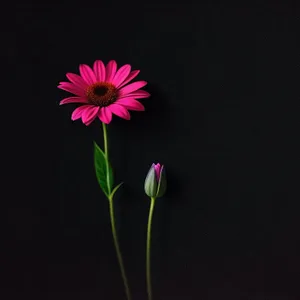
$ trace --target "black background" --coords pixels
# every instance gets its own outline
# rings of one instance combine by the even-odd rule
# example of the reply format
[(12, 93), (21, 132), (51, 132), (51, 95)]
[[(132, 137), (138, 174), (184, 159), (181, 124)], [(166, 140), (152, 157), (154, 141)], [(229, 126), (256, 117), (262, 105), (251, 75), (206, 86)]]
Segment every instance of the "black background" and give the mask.
[(15, 6), (13, 12), (13, 26), (6, 25), (1, 29), (8, 40), (4, 48), (15, 77), (10, 88), (10, 111), (16, 119), (8, 119), (11, 130), (9, 152), (13, 154), (10, 171), (5, 174), (14, 181), (8, 198), (4, 197), (7, 229), (1, 249), (2, 299), (121, 299), (125, 297), (111, 236), (107, 202), (96, 182), (93, 167), (93, 139), (102, 145), (101, 123), (97, 121), (87, 128), (80, 121), (72, 122), (70, 117), (75, 105), (58, 106), (59, 101), (67, 94), (56, 88), (59, 81), (64, 81), (66, 72), (78, 73), (79, 63), (92, 64), (95, 59), (117, 60), (119, 66), (128, 63), (141, 72), (138, 78), (150, 82), (146, 88), (153, 97), (142, 101), (147, 112), (133, 112), (131, 122), (115, 117), (109, 126), (110, 156), (118, 181), (126, 181), (116, 200), (119, 236), (134, 299), (145, 300), (145, 236), (149, 201), (143, 190), (144, 178), (152, 162), (162, 162), (166, 166), (168, 178), (168, 194), (157, 202), (154, 218), (152, 258), (154, 299), (200, 299), (205, 300), (240, 299), (300, 299), (299, 284), (299, 168), (299, 87), (298, 8), (293, 1), (267, 1), (231, 3), (179, 1), (175, 4), (163, 2), (90, 2), (86, 1), (38, 2), (23, 1)]

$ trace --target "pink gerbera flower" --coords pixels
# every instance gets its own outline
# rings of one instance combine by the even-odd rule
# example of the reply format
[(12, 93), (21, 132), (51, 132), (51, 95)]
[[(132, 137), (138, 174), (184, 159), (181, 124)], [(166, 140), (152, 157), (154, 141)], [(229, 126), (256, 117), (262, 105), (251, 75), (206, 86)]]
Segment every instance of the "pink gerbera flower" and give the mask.
[(118, 70), (116, 61), (112, 60), (105, 66), (101, 60), (96, 60), (92, 69), (87, 65), (82, 64), (79, 68), (81, 76), (71, 73), (67, 73), (66, 76), (70, 82), (60, 82), (58, 88), (70, 92), (76, 96), (66, 98), (60, 102), (60, 104), (75, 103), (83, 104), (75, 109), (72, 114), (72, 120), (76, 120), (80, 118), (85, 125), (90, 125), (97, 116), (104, 124), (109, 124), (112, 119), (112, 113), (127, 120), (131, 119), (128, 110), (144, 111), (144, 107), (137, 99), (150, 97), (149, 93), (141, 89), (148, 83), (145, 81), (138, 81), (128, 84), (133, 79), (139, 74), (139, 70), (131, 71), (131, 66), (127, 64), (123, 66)]

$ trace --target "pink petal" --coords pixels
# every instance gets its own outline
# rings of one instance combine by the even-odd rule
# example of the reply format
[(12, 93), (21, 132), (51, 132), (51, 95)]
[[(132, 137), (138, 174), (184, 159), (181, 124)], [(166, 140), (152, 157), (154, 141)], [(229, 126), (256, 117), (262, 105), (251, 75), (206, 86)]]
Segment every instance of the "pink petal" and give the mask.
[(112, 104), (108, 107), (111, 112), (120, 117), (124, 119), (128, 120), (130, 119), (130, 115), (127, 109), (122, 106), (118, 104)]
[(101, 82), (105, 81), (106, 75), (106, 70), (104, 64), (101, 60), (96, 60), (94, 63), (93, 67), (96, 79), (96, 80)]
[(108, 107), (104, 107), (100, 108), (100, 109), (98, 113), (98, 116), (99, 118), (103, 123), (108, 124), (111, 122), (112, 118), (112, 113), (109, 109)]
[(117, 87), (121, 84), (123, 83), (123, 82), (128, 76), (131, 70), (131, 66), (128, 64), (123, 66), (116, 72), (116, 73), (114, 77), (111, 82), (112, 83)]
[(117, 88), (120, 88), (125, 85), (137, 76), (140, 72), (140, 70), (134, 70), (136, 71), (132, 71), (123, 82), (123, 83), (117, 86)]
[(144, 106), (139, 102), (132, 98), (123, 98), (118, 100), (114, 103), (119, 104), (130, 110), (143, 111), (145, 110)]
[(112, 61), (109, 61), (106, 67), (106, 77), (105, 81), (107, 82), (111, 82), (115, 75), (117, 68), (117, 64), (115, 60), (110, 60)]
[(81, 76), (87, 84), (91, 85), (97, 81), (95, 75), (93, 71), (88, 65), (82, 64), (79, 67), (80, 72)]
[(145, 81), (138, 81), (133, 83), (132, 83), (126, 86), (119, 90), (119, 95), (122, 96), (128, 94), (137, 90), (145, 86), (148, 83)]
[(150, 97), (150, 94), (147, 92), (143, 90), (139, 90), (122, 96), (119, 97), (122, 98), (129, 98), (127, 97), (138, 99), (142, 98), (146, 98)]
[(96, 117), (99, 110), (99, 106), (90, 106), (83, 110), (82, 115), (82, 122), (87, 126), (91, 124), (91, 123)]
[(85, 97), (85, 93), (84, 90), (83, 90), (79, 87), (74, 85), (74, 84), (67, 82), (61, 82), (59, 86), (57, 87), (63, 90), (67, 91), (81, 97)]
[(88, 86), (88, 85), (79, 75), (71, 73), (67, 73), (66, 76), (73, 84), (79, 87), (85, 91)]
[(158, 162), (158, 164), (155, 164), (154, 167), (157, 181), (159, 181), (160, 177), (161, 166)]
[(92, 105), (83, 105), (79, 107), (74, 110), (72, 114), (71, 118), (73, 121), (78, 119), (81, 118), (83, 111), (89, 107), (95, 107)]
[(58, 104), (63, 105), (61, 104), (76, 103), (87, 103), (87, 99), (82, 97), (69, 97), (67, 98), (66, 98), (59, 102), (61, 103)]

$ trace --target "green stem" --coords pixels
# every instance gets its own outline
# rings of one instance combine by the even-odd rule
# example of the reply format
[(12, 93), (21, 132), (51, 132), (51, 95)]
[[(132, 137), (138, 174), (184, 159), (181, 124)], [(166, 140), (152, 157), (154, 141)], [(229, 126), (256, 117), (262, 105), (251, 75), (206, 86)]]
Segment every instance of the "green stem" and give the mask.
[(150, 266), (151, 268), (150, 262), (151, 262), (150, 258), (151, 244), (151, 234), (152, 220), (155, 203), (155, 200), (157, 200), (153, 197), (151, 197), (151, 202), (148, 220), (147, 233), (147, 237), (146, 256), (146, 274), (147, 286), (148, 300), (152, 300), (152, 296), (151, 277), (151, 271)]
[(111, 226), (114, 244), (121, 272), (121, 274), (123, 281), (127, 298), (127, 300), (131, 300), (131, 296), (128, 281), (126, 274), (124, 265), (122, 255), (119, 244), (118, 239), (115, 222), (114, 211), (113, 199), (113, 195), (111, 191), (109, 172), (108, 173), (109, 165), (108, 145), (107, 138), (107, 132), (106, 125), (102, 123), (103, 127), (104, 145), (104, 150), (106, 161), (106, 168), (107, 172), (105, 173), (107, 174), (106, 181), (107, 179), (108, 192), (109, 208), (110, 214)]
[(111, 220), (111, 225), (113, 238), (114, 244), (116, 251), (119, 264), (123, 281), (127, 298), (127, 300), (131, 300), (131, 296), (129, 287), (128, 280), (126, 275), (125, 268), (123, 262), (121, 251), (119, 246), (117, 234), (115, 224), (114, 212), (113, 199), (109, 197), (110, 218)]
[(110, 177), (109, 174), (108, 169), (109, 171), (109, 161), (108, 150), (107, 133), (106, 124), (104, 123), (102, 123), (103, 128), (104, 144), (104, 151), (106, 158), (106, 175), (108, 190), (108, 195), (112, 194), (111, 193)]

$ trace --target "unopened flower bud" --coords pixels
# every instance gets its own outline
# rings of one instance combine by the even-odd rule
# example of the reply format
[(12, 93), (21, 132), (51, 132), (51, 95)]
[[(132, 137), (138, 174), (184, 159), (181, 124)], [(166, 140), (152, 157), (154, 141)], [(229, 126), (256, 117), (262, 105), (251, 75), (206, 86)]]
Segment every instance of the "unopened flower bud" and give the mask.
[(147, 175), (145, 182), (144, 189), (145, 187), (145, 192), (149, 197), (153, 197), (157, 198), (163, 196), (166, 190), (166, 179), (164, 166), (159, 164), (152, 164), (152, 165)]

